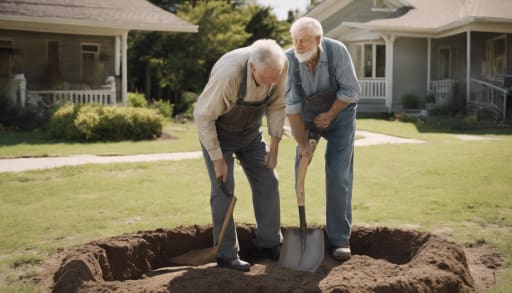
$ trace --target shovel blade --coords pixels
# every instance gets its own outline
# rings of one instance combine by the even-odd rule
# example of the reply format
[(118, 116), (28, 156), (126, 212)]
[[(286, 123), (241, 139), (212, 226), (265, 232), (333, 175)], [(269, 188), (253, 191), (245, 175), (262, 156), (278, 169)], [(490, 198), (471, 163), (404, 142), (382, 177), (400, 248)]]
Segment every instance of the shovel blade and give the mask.
[(216, 247), (207, 248), (196, 250), (192, 250), (180, 255), (170, 258), (169, 262), (174, 265), (195, 266), (203, 265), (215, 261), (215, 258), (217, 251)]
[(279, 264), (284, 267), (295, 270), (314, 272), (320, 265), (323, 261), (324, 257), (324, 237), (322, 229), (307, 229), (305, 241), (303, 243), (303, 237), (300, 229), (294, 228), (287, 228), (285, 232), (284, 242), (280, 253)]

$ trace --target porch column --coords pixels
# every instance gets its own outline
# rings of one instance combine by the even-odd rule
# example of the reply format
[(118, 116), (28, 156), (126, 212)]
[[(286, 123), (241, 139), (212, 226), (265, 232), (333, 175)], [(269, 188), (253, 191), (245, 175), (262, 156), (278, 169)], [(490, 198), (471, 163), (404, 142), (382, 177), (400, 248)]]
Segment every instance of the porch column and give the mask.
[(122, 46), (122, 68), (121, 89), (121, 93), (122, 103), (125, 107), (127, 104), (127, 42), (128, 32), (123, 32), (122, 37), (121, 48)]
[(471, 33), (469, 29), (466, 34), (467, 36), (467, 44), (466, 73), (466, 108), (470, 107), (469, 106), (470, 99), (471, 79)]
[(120, 76), (121, 52), (121, 35), (120, 37), (119, 35), (115, 37), (115, 51), (114, 55), (115, 67), (115, 75), (116, 77)]
[(431, 38), (428, 38), (427, 41), (427, 94), (429, 94), (431, 90)]
[(388, 112), (392, 112), (393, 88), (393, 81), (394, 47), (395, 35), (383, 35), (383, 39), (385, 40), (386, 50), (386, 65), (385, 69), (386, 91), (386, 99), (385, 104)]

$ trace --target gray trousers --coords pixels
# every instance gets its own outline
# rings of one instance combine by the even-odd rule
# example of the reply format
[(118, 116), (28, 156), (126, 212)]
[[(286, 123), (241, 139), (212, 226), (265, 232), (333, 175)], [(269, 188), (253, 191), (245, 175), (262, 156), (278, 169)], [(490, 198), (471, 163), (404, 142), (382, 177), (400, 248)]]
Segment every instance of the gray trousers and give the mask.
[[(234, 177), (234, 167), (235, 157), (239, 161), (251, 187), (254, 212), (257, 227), (255, 243), (260, 247), (272, 247), (281, 243), (282, 237), (280, 230), (280, 202), (277, 176), (274, 169), (267, 168), (264, 164), (264, 157), (266, 153), (266, 145), (260, 132), (254, 139), (247, 141), (242, 136), (238, 139), (220, 139), (223, 154), (228, 166), (228, 176), (226, 184), (227, 189), (231, 191), (235, 190)], [(211, 185), (210, 206), (211, 204), (214, 244), (219, 234), (230, 200), (219, 188), (212, 162), (206, 150), (202, 145), (203, 154), (208, 172)], [(233, 218), (228, 226), (225, 236), (216, 257), (227, 259), (238, 257), (239, 246)], [(234, 193), (238, 198), (246, 195), (240, 194)]]

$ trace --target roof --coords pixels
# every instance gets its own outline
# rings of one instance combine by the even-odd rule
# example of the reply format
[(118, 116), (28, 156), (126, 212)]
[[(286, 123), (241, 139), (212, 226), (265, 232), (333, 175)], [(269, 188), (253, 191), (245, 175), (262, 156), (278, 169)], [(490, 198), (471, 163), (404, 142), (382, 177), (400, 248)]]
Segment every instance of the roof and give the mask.
[(494, 0), (408, 0), (411, 9), (400, 17), (374, 20), (366, 23), (365, 27), (373, 29), (386, 30), (397, 30), (435, 32), (465, 24), (475, 22), (497, 22), (512, 23), (512, 1)]
[(197, 32), (197, 26), (189, 23), (175, 15), (156, 6), (145, 0), (0, 0), (0, 20), (9, 21), (64, 25), (69, 25), (95, 27), (128, 30), (139, 30), (185, 32)]
[[(351, 21), (340, 19), (337, 26), (330, 32), (338, 31), (336, 32), (345, 31), (351, 28), (360, 28), (368, 31), (381, 32), (396, 32), (413, 33), (436, 34), (442, 33), (451, 29), (456, 29), (472, 24), (505, 24), (507, 30), (512, 24), (512, 0), (387, 0), (387, 3), (398, 9), (384, 18), (375, 19), (367, 22), (363, 20)], [(322, 21), (348, 6), (348, 4), (356, 0), (325, 0), (306, 14)]]

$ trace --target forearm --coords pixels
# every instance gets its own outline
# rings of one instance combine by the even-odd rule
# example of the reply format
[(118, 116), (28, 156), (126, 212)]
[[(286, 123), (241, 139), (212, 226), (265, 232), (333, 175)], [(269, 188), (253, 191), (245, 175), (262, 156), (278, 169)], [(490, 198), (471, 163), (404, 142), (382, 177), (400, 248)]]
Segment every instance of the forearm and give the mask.
[(308, 143), (308, 139), (305, 127), (304, 121), (303, 114), (288, 114), (288, 119), (290, 126), (292, 135), (296, 141), (299, 145), (305, 145)]
[(349, 105), (349, 103), (345, 101), (338, 99), (337, 98), (331, 107), (328, 113), (333, 119), (344, 109)]

